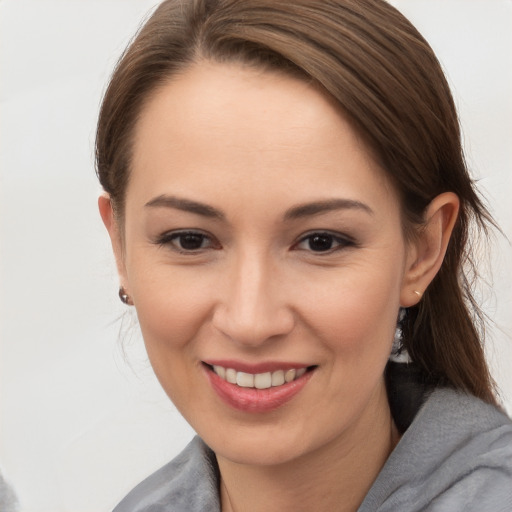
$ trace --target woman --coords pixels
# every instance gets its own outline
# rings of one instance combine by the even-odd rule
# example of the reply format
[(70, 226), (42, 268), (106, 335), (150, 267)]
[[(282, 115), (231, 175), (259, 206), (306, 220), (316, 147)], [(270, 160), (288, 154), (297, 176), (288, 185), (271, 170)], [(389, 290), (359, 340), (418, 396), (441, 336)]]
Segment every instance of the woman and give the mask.
[(485, 230), (490, 218), (474, 190), (464, 162), (457, 119), (449, 89), (432, 50), (414, 28), (395, 9), (380, 0), (294, 1), (194, 1), (164, 1), (123, 54), (106, 93), (98, 123), (96, 168), (105, 193), (99, 200), (100, 213), (111, 237), (121, 282), (120, 299), (136, 309), (150, 361), (166, 393), (199, 435), (180, 456), (143, 482), (116, 508), (116, 512), (151, 510), (207, 511), (306, 510), (325, 511), (446, 510), (509, 510), (512, 503), (512, 424), (498, 409), (479, 334), (479, 309), (472, 298), (466, 264), (471, 261), (467, 241), (471, 223)]

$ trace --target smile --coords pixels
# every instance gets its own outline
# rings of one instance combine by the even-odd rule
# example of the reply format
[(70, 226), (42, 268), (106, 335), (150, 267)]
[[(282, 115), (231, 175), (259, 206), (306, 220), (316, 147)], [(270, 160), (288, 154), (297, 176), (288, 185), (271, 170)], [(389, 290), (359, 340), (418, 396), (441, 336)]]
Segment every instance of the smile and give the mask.
[(226, 368), (222, 366), (214, 365), (213, 370), (220, 378), (231, 384), (235, 384), (239, 387), (261, 389), (267, 389), (273, 387), (278, 387), (291, 382), (299, 378), (306, 373), (307, 369), (304, 367), (296, 369), (294, 368), (285, 370), (281, 369), (271, 372), (267, 372), (254, 374), (238, 371), (232, 368)]
[[(203, 368), (208, 381), (212, 389), (223, 402), (233, 408), (246, 413), (263, 413), (275, 410), (292, 400), (308, 383), (318, 367), (276, 363), (274, 364), (248, 365), (241, 363), (231, 364), (227, 361), (221, 364), (217, 362), (203, 362)], [(233, 365), (239, 369), (234, 369)]]

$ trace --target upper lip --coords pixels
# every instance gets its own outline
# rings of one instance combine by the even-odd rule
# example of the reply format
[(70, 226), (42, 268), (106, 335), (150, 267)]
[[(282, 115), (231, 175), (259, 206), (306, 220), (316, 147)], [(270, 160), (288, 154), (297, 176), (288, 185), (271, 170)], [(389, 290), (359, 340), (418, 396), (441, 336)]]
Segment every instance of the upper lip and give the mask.
[(283, 370), (307, 368), (313, 365), (296, 362), (290, 362), (268, 361), (256, 363), (250, 363), (242, 361), (221, 359), (210, 359), (202, 361), (209, 366), (220, 366), (226, 368), (230, 368), (238, 371), (252, 374), (256, 374), (276, 371), (279, 370)]

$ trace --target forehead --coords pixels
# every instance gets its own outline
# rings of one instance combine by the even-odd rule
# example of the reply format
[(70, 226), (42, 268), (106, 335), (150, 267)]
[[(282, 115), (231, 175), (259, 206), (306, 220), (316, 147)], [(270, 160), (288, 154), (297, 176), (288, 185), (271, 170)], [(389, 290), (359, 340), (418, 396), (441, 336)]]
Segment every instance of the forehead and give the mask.
[(384, 191), (396, 198), (384, 173), (374, 162), (368, 149), (331, 99), (312, 84), (280, 73), (260, 70), (236, 64), (222, 64), (203, 62), (187, 69), (156, 90), (144, 107), (135, 130), (132, 170), (128, 193), (141, 199), (164, 193), (211, 193), (216, 186), (218, 194), (237, 193), (246, 200), (253, 200), (262, 194), (268, 196), (276, 191), (276, 197), (299, 201), (341, 194), (348, 197), (364, 192), (367, 196)]

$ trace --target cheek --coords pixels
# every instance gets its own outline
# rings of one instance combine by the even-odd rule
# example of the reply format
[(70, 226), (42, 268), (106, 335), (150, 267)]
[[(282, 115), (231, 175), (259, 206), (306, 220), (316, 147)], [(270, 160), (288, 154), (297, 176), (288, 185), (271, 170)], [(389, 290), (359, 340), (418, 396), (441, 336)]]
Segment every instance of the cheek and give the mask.
[(353, 359), (371, 358), (373, 353), (377, 359), (389, 354), (398, 316), (402, 272), (400, 267), (390, 263), (382, 266), (369, 265), (342, 269), (333, 277), (323, 283), (319, 280), (311, 284), (307, 294), (301, 294), (310, 298), (302, 307), (309, 325), (322, 337), (333, 353), (343, 352), (344, 357)]
[(211, 314), (211, 303), (212, 291), (207, 280), (201, 278), (189, 270), (172, 271), (171, 267), (153, 264), (144, 267), (148, 269), (141, 274), (134, 273), (130, 277), (130, 283), (137, 311), (138, 319), (150, 359), (157, 373), (160, 366), (176, 366), (182, 360), (186, 359), (189, 349), (193, 348), (194, 343)]
[(131, 281), (138, 319), (147, 353), (153, 369), (162, 387), (176, 407), (183, 413), (189, 410), (189, 404), (197, 402), (197, 372), (200, 368), (195, 353), (197, 340), (201, 338), (201, 332), (209, 315), (210, 308), (206, 300), (209, 295), (208, 291), (176, 273), (171, 273), (167, 267), (166, 272), (159, 275), (148, 273)]
[(357, 417), (366, 406), (382, 389), (382, 379), (389, 356), (395, 331), (399, 307), (399, 289), (393, 279), (383, 279), (369, 271), (355, 282), (351, 280), (340, 280), (330, 293), (323, 292), (318, 300), (311, 301), (308, 311), (308, 322), (328, 352), (328, 359), (325, 363), (325, 401), (314, 406), (311, 414), (321, 415), (325, 413), (325, 403), (329, 403), (330, 419), (333, 423), (349, 421), (351, 417)]

